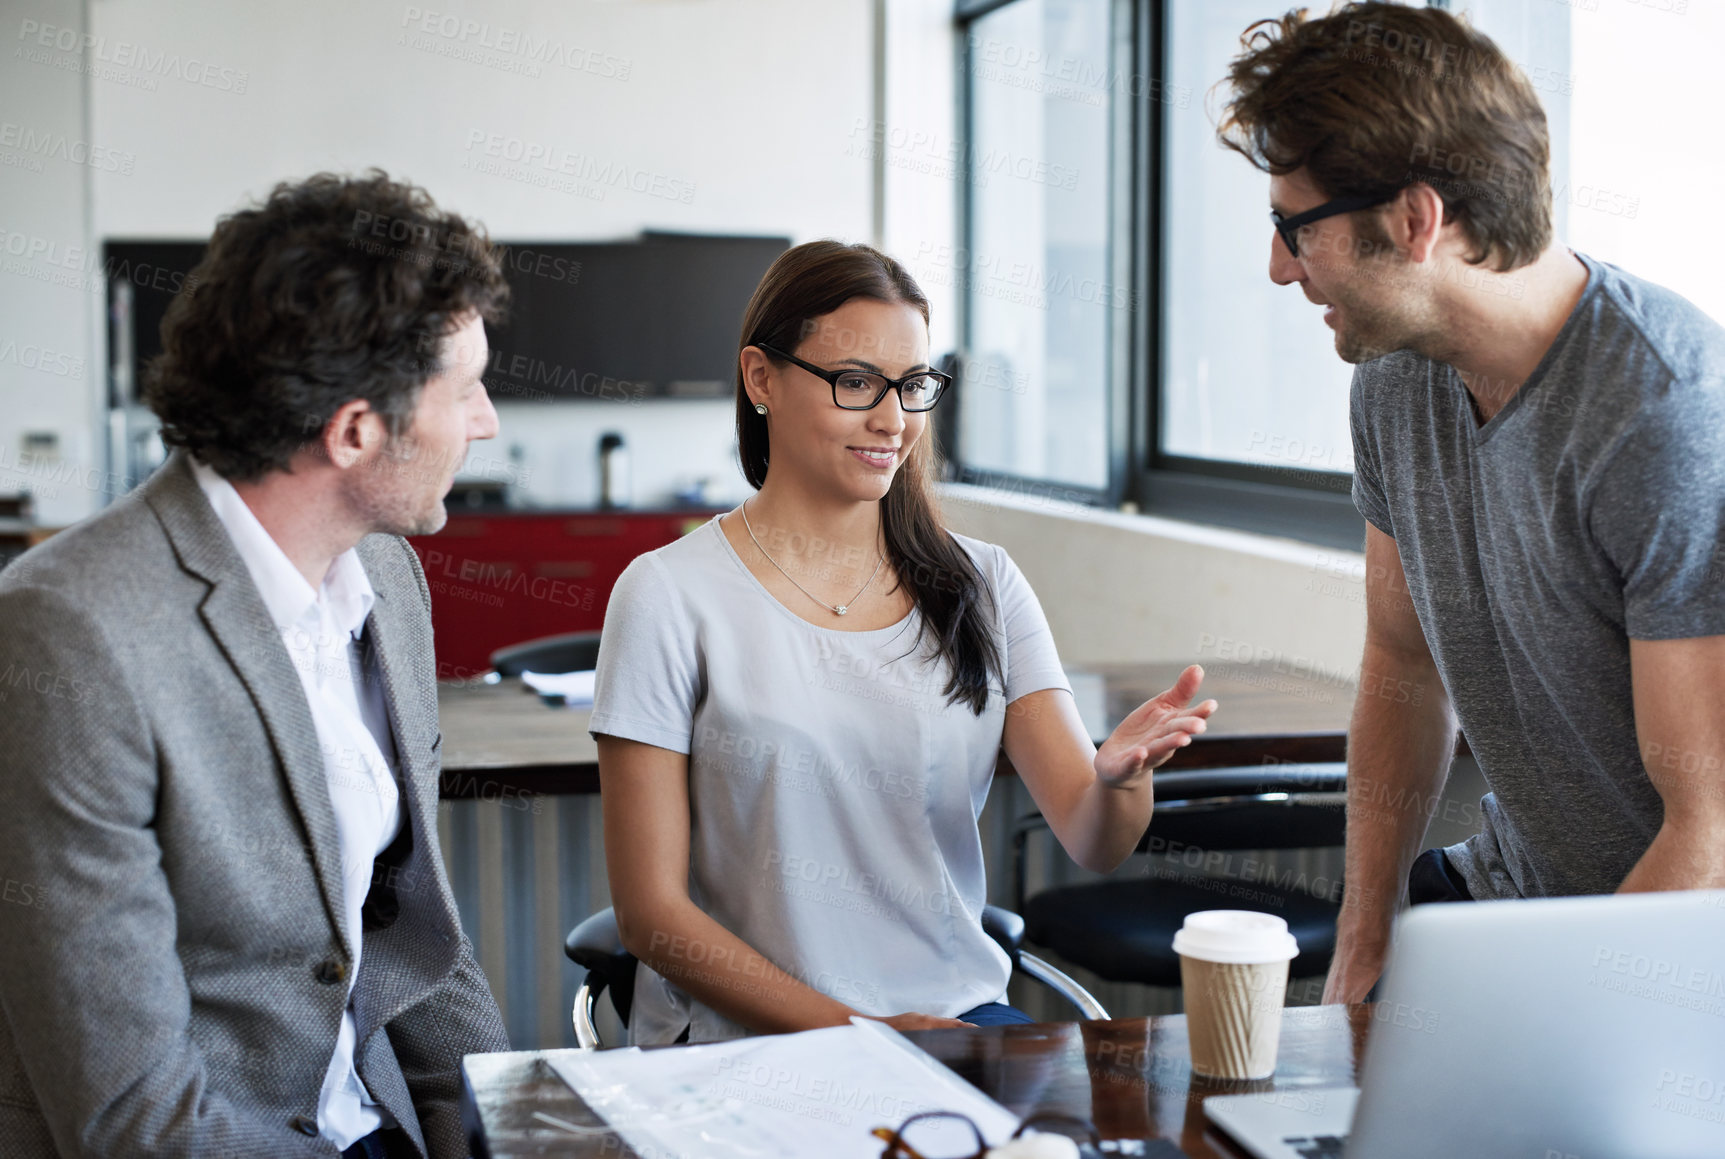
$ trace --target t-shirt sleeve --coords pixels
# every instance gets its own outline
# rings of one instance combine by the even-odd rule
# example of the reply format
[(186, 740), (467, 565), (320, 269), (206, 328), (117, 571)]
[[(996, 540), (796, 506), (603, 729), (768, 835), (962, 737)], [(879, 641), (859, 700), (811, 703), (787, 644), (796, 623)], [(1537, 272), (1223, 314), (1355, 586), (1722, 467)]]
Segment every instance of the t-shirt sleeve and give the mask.
[(1603, 462), (1585, 505), (1592, 536), (1621, 576), (1626, 634), (1633, 639), (1675, 639), (1725, 634), (1725, 381), (1676, 387), (1658, 405), (1644, 410)]
[(1005, 643), (1005, 700), (1009, 704), (1030, 693), (1047, 688), (1061, 688), (1071, 692), (1070, 683), (1060, 663), (1054, 641), (1038, 598), (1016, 564), (1002, 547), (992, 545), (997, 557), (995, 567), (998, 599)]
[(698, 641), (683, 600), (663, 562), (651, 552), (632, 561), (618, 579), (607, 604), (596, 669), (594, 703), (589, 726), (590, 735), (606, 734), (646, 743), (686, 754), (690, 751), (694, 716), (702, 691), (702, 669)]
[(1362, 368), (1356, 366), (1350, 390), (1350, 419), (1354, 464), (1352, 488), (1352, 499), (1360, 515), (1393, 539), (1394, 533), (1379, 467), (1376, 442), (1372, 435), (1365, 411), (1367, 389), (1362, 380)]

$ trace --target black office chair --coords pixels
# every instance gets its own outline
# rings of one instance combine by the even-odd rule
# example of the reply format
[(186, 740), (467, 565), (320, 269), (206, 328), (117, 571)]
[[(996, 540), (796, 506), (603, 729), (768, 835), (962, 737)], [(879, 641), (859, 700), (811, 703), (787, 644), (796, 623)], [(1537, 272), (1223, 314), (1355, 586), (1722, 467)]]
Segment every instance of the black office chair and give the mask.
[(507, 676), (519, 676), (521, 672), (559, 673), (592, 670), (596, 667), (599, 649), (600, 631), (585, 631), (535, 638), (496, 650), (490, 656), (491, 671), (484, 678), (488, 684)]
[[(565, 954), (588, 972), (576, 995), (573, 1012), (574, 1029), (580, 1049), (595, 1049), (601, 1046), (594, 1020), (594, 1008), (599, 996), (609, 988), (613, 1008), (626, 1027), (630, 1017), (637, 960), (621, 943), (613, 909), (607, 908), (588, 917), (571, 931), (565, 942)], [(1074, 1006), (1082, 1020), (1108, 1019), (1108, 1013), (1093, 996), (1069, 976), (1021, 949), (1025, 925), (1020, 915), (996, 906), (985, 906), (982, 916), (983, 929), (1008, 953), (1015, 969), (1051, 988)]]
[(1179, 987), (1181, 966), (1171, 944), (1187, 913), (1216, 909), (1245, 909), (1275, 914), (1287, 921), (1301, 952), (1290, 964), (1290, 978), (1310, 977), (1326, 972), (1334, 950), (1338, 904), (1276, 881), (1234, 880), (1205, 873), (1214, 852), (1335, 847), (1344, 843), (1346, 765), (1337, 763), (1180, 771), (1156, 774), (1153, 820), (1137, 849), (1162, 858), (1153, 876), (1120, 878), (1047, 890), (1025, 901), (1025, 843), (1030, 833), (1047, 827), (1039, 813), (1020, 818), (1014, 837), (1015, 901), (1026, 918), (1028, 940), (1110, 981)]

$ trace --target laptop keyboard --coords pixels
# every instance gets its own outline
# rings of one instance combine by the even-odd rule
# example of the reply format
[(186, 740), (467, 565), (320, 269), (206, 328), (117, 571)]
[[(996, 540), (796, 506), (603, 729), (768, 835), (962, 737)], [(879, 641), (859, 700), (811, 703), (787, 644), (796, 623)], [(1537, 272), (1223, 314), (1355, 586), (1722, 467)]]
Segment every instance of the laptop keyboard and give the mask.
[(1325, 1135), (1313, 1137), (1295, 1136), (1287, 1137), (1282, 1140), (1283, 1144), (1292, 1149), (1303, 1159), (1342, 1159), (1345, 1137)]

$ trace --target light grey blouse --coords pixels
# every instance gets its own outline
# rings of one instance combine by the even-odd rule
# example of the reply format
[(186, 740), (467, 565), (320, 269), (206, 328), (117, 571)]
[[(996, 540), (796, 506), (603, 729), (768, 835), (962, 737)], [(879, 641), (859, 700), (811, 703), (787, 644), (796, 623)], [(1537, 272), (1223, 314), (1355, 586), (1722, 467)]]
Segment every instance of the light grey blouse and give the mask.
[[(1042, 688), (1070, 688), (1037, 597), (1001, 547), (955, 533), (995, 596), (990, 610), (1005, 668), (1005, 692), (993, 684), (983, 714), (941, 696), (950, 670), (928, 638), (913, 656), (920, 610), (888, 628), (851, 633), (807, 623), (778, 601), (743, 564), (714, 517), (703, 527), (630, 563), (612, 591), (604, 622), (590, 729), (688, 754), (691, 825), (690, 897), (705, 913), (792, 976), (868, 1015), (915, 1011), (947, 1018), (1003, 997), (1011, 967), (980, 926), (987, 886), (977, 821), (991, 783), (1008, 703)], [(684, 993), (676, 977), (713, 972), (709, 946), (668, 942), (660, 948), (680, 964), (665, 975), (639, 967), (630, 1034), (636, 1044), (673, 1042), (687, 1025), (691, 1043), (737, 1037), (749, 1032)]]

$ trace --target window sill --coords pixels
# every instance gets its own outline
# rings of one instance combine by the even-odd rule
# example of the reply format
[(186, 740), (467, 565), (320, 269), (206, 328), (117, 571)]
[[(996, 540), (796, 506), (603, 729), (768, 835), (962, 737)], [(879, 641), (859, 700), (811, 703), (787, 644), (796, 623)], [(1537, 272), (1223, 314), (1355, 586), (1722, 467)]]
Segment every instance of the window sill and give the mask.
[[(1057, 517), (1146, 536), (1225, 551), (1233, 554), (1308, 568), (1334, 568), (1356, 563), (1363, 567), (1363, 531), (1349, 544), (1312, 540), (1282, 520), (1278, 535), (1257, 528), (1245, 529), (1206, 519), (1177, 517), (1162, 508), (1144, 513), (1117, 511), (1052, 497), (970, 484), (944, 482), (936, 485), (943, 504)], [(1262, 485), (1226, 482), (1234, 486), (1279, 491)], [(1269, 515), (1261, 521), (1267, 527), (1277, 525)]]

